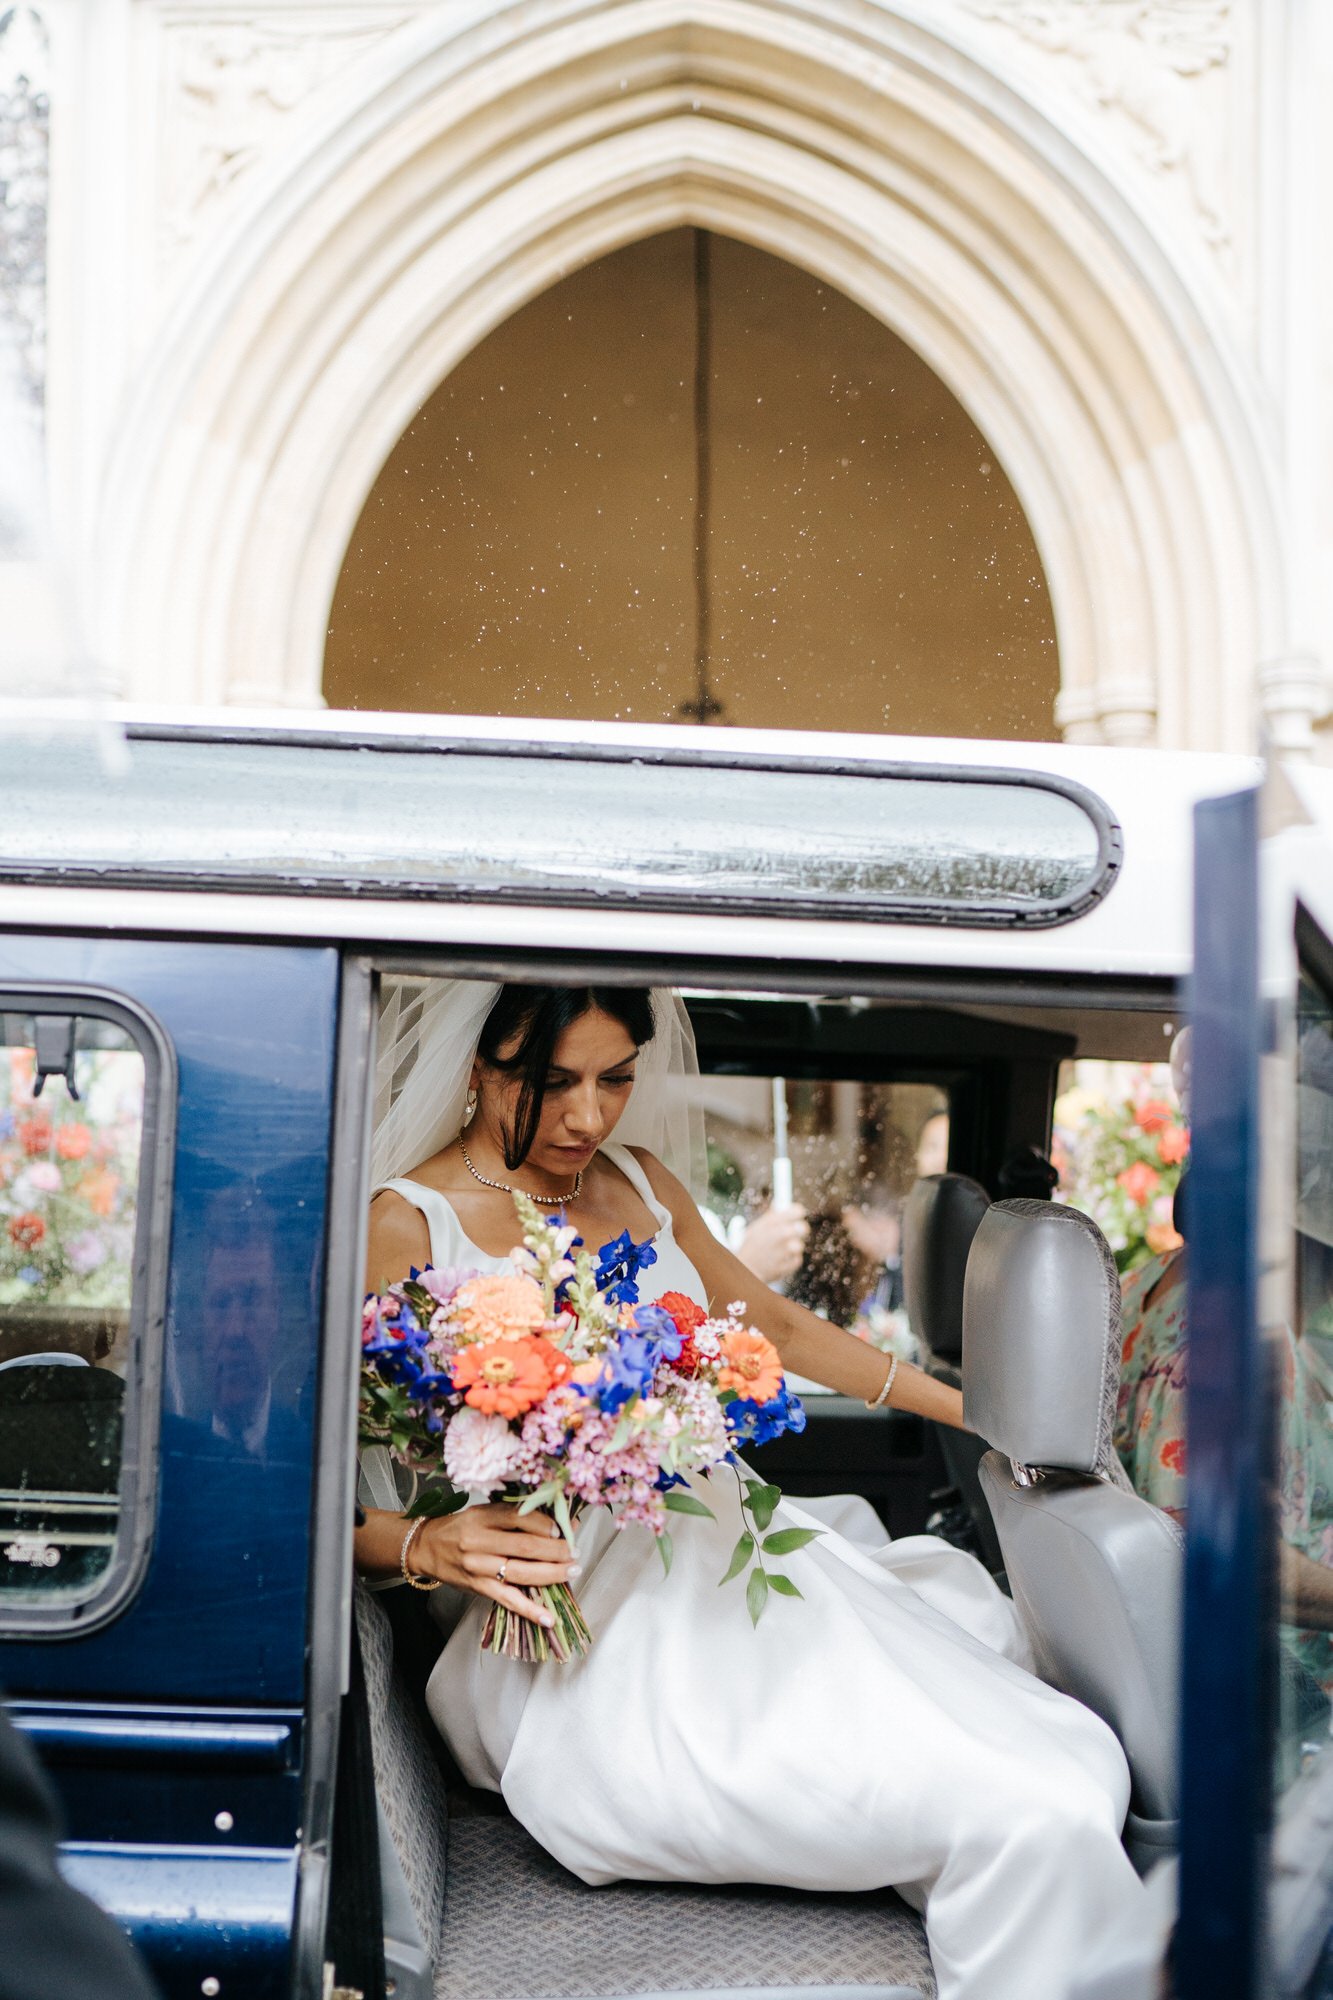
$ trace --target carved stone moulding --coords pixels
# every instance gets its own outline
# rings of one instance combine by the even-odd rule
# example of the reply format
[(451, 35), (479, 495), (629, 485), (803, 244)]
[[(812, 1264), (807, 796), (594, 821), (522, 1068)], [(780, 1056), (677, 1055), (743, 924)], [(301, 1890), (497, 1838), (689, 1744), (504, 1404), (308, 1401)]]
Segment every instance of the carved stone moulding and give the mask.
[(155, 201), (159, 277), (165, 279), (185, 261), (188, 252), (216, 229), (248, 176), (297, 137), (303, 118), (317, 111), (323, 99), (340, 95), (353, 104), (358, 95), (353, 73), (360, 59), (419, 10), (404, 4), (267, 8), (250, 3), (230, 6), (213, 2), (196, 6), (173, 5), (155, 11), (160, 112)]

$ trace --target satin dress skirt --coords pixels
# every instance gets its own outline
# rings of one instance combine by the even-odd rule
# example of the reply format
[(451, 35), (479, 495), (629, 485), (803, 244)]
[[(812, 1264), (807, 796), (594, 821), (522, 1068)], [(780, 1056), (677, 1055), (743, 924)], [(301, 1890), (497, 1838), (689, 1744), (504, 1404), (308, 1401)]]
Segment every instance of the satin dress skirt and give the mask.
[(1119, 1843), (1129, 1795), (1128, 1767), (1114, 1735), (1093, 1713), (1034, 1678), (1015, 1609), (976, 1561), (931, 1536), (887, 1541), (864, 1501), (782, 1502), (772, 1527), (820, 1527), (820, 1539), (775, 1563), (802, 1591), (801, 1599), (772, 1596), (758, 1628), (751, 1627), (742, 1580), (718, 1586), (742, 1526), (735, 1477), (720, 1473), (693, 1485), (718, 1518), (673, 1517), (674, 1562), (667, 1576), (648, 1532), (591, 1512), (577, 1526), (583, 1572), (575, 1588), (596, 1640), (587, 1658), (567, 1666), (532, 1666), (479, 1653), (486, 1606), (477, 1600), (450, 1636), (427, 1690), (432, 1714), (469, 1782), (501, 1792), (516, 1818), (561, 1863), (591, 1885), (623, 1879), (776, 1884), (816, 1892), (896, 1887), (924, 1916), (941, 2000), (1063, 2000), (1076, 1973), (1087, 1971), (1146, 1910), (1145, 1893)]

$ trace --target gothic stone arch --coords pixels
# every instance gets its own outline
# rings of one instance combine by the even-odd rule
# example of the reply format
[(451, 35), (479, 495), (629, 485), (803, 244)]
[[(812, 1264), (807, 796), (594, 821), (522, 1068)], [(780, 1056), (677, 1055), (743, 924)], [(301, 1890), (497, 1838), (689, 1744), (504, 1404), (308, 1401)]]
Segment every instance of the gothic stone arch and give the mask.
[(317, 704), (326, 618), (346, 544), (380, 466), (416, 408), (461, 356), (507, 315), (575, 265), (650, 232), (690, 223), (746, 239), (839, 287), (918, 348), (991, 440), (1031, 520), (1052, 593), (1062, 660), (1058, 720), (1073, 739), (1239, 748), (1253, 742), (1256, 663), (1280, 650), (1281, 581), (1267, 470), (1240, 374), (1142, 215), (1046, 116), (910, 10), (831, 0), (474, 0), (408, 24), (363, 60), (359, 101), (310, 135), (302, 156), (269, 173), (167, 324), (113, 452), (99, 565), (99, 620), (133, 699)]

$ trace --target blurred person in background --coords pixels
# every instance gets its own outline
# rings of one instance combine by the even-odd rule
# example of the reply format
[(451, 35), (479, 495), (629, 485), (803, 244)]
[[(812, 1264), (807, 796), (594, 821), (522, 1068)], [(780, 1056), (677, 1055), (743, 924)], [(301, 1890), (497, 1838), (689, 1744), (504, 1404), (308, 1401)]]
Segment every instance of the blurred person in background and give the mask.
[(778, 1288), (797, 1273), (805, 1256), (809, 1235), (808, 1213), (801, 1203), (775, 1204), (769, 1201), (750, 1214), (745, 1213), (746, 1186), (741, 1167), (734, 1157), (710, 1137), (708, 1141), (709, 1203), (700, 1211), (711, 1233), (766, 1285)]
[(918, 1180), (947, 1172), (948, 1166), (950, 1120), (947, 1108), (941, 1108), (931, 1113), (922, 1124), (918, 1137), (915, 1156), (915, 1172)]

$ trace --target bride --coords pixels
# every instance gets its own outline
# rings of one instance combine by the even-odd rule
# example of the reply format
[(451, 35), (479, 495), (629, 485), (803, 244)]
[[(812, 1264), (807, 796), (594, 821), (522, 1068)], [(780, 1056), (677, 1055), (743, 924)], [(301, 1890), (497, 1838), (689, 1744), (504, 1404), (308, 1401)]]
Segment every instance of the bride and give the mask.
[[(552, 1519), (495, 1502), (414, 1524), (392, 1506), (368, 1510), (355, 1550), (363, 1573), (461, 1589), (468, 1604), (431, 1675), (427, 1704), (467, 1780), (502, 1793), (513, 1814), (557, 1860), (590, 1884), (622, 1879), (777, 1884), (814, 1892), (894, 1887), (924, 1914), (941, 2000), (1056, 2000), (1137, 1917), (1143, 1891), (1119, 1842), (1130, 1783), (1114, 1736), (1092, 1712), (1034, 1679), (1014, 1607), (975, 1560), (926, 1535), (890, 1542), (866, 1532), (856, 1503), (783, 1501), (774, 1524), (823, 1530), (789, 1565), (803, 1601), (775, 1601), (752, 1629), (741, 1592), (717, 1588), (741, 1526), (737, 1501), (720, 1480), (704, 1488), (717, 1520), (684, 1515), (674, 1522), (675, 1563), (665, 1576), (649, 1534), (618, 1530), (605, 1509), (583, 1517), (571, 1548)], [(640, 1280), (644, 1300), (675, 1290), (718, 1312), (734, 1299), (779, 1349), (786, 1368), (850, 1395), (961, 1426), (960, 1394), (769, 1291), (711, 1234), (681, 1178), (698, 1158), (683, 1081), (696, 1068), (687, 1014), (675, 995), (625, 988), (503, 986), (441, 981), (390, 1030), (382, 1059), (383, 1099), (415, 1052), (407, 1084), (378, 1120), (367, 1283), (376, 1290), (417, 1266), (501, 1269), (517, 1239), (513, 1188), (561, 1210), (592, 1248), (622, 1233), (653, 1239), (657, 1263)], [(480, 1630), (493, 1600), (528, 1618), (547, 1616), (516, 1586), (570, 1580), (596, 1640), (577, 1664), (537, 1666), (480, 1653)]]

